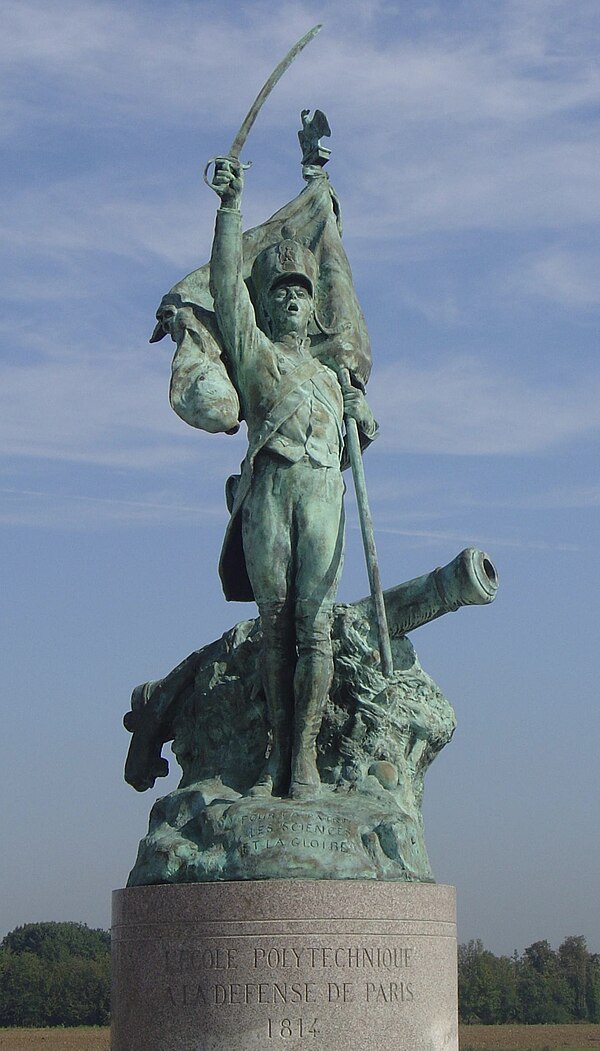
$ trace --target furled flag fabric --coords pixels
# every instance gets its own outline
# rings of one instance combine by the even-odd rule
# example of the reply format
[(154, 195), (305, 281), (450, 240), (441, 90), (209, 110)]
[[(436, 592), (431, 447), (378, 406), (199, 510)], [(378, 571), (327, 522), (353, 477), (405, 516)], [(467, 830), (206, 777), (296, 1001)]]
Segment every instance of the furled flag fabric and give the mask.
[[(245, 232), (243, 236), (243, 272), (251, 297), (255, 298), (250, 276), (255, 257), (269, 246), (285, 239), (295, 239), (310, 248), (318, 263), (319, 273), (316, 295), (316, 320), (309, 334), (314, 355), (331, 367), (347, 367), (356, 385), (365, 387), (371, 368), (370, 344), (366, 324), (355, 293), (349, 263), (341, 242), (341, 218), (338, 198), (322, 168), (316, 167), (303, 169), (308, 185), (301, 193), (264, 223)], [(227, 356), (215, 317), (209, 287), (209, 267), (208, 262), (179, 281), (163, 298), (157, 312), (158, 323), (152, 337), (155, 342), (166, 333), (160, 322), (164, 315), (176, 311), (171, 329), (178, 344), (173, 363), (170, 395), (173, 408), (190, 425), (213, 432), (220, 431), (235, 432), (240, 416), (239, 401), (227, 370)]]

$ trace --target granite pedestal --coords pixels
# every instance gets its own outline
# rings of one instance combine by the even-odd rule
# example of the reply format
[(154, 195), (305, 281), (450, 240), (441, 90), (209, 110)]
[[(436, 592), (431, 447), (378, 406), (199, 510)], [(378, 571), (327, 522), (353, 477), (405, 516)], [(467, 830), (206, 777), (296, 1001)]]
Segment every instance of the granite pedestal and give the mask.
[(360, 1051), (458, 1051), (455, 889), (444, 885), (363, 880), (271, 880), (133, 887), (113, 892), (113, 984), (112, 1051)]

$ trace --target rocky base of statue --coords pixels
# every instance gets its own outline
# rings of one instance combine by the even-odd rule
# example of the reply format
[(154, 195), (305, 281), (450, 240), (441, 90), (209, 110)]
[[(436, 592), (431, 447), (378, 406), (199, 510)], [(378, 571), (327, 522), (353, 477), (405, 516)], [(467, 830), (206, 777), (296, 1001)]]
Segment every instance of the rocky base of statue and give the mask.
[(131, 888), (114, 892), (112, 940), (113, 966), (112, 1051), (257, 1051), (282, 1046), (292, 1051), (309, 1048), (325, 1051), (363, 1051), (367, 1048), (406, 1051), (458, 1051), (456, 937), (454, 889), (448, 886), (364, 881), (245, 880), (235, 883), (213, 883)]
[(159, 800), (152, 810), (149, 833), (142, 841), (129, 885), (245, 879), (266, 879), (283, 874), (288, 878), (334, 879), (431, 880), (426, 862), (421, 825), (415, 822), (415, 815), (402, 810), (387, 790), (382, 789), (374, 775), (368, 791), (356, 792), (347, 787), (323, 786), (318, 796), (298, 802), (291, 799), (258, 799), (239, 796), (217, 781), (180, 789)]
[(420, 664), (404, 632), (461, 605), (492, 601), (498, 583), (487, 555), (468, 548), (447, 566), (384, 593), (395, 669), (389, 678), (382, 676), (370, 600), (336, 607), (333, 629), (334, 679), (317, 744), (317, 763), (321, 784), (303, 800), (256, 794), (271, 746), (260, 664), (262, 638), (259, 620), (242, 621), (220, 639), (192, 654), (164, 678), (136, 688), (124, 725), (133, 734), (125, 770), (126, 781), (142, 792), (169, 770), (160, 750), (168, 740), (184, 774), (177, 789), (155, 803), (128, 885), (273, 878), (363, 879), (430, 881), (432, 877), (423, 835), (421, 808), (425, 771), (453, 734), (456, 720), (451, 706)]
[(336, 677), (318, 741), (318, 765), (322, 783), (306, 801), (253, 796), (269, 747), (266, 707), (260, 686), (260, 624), (251, 620), (238, 625), (218, 642), (193, 655), (166, 680), (144, 686), (145, 703), (140, 710), (151, 726), (155, 712), (164, 729), (159, 738), (173, 737), (173, 750), (184, 772), (179, 788), (156, 802), (152, 810), (148, 835), (143, 839), (128, 885), (217, 880), (300, 877), (428, 880), (432, 878), (424, 841), (420, 808), (424, 771), (454, 730), (453, 710), (429, 677), (423, 671), (407, 638), (394, 641), (396, 671), (390, 680), (382, 679), (369, 623), (355, 607), (338, 607), (335, 626)]

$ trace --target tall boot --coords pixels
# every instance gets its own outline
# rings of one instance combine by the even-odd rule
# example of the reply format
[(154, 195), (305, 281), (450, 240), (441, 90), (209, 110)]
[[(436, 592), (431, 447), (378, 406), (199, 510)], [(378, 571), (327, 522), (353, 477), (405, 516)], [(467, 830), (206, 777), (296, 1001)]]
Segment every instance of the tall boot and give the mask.
[(296, 606), (296, 640), (298, 655), (294, 680), (294, 691), (295, 703), (290, 794), (291, 798), (311, 798), (319, 793), (321, 783), (317, 765), (316, 741), (321, 727), (323, 715), (333, 677), (333, 658), (331, 640), (331, 630), (333, 615), (332, 607), (306, 601), (297, 601)]
[(290, 604), (285, 603), (262, 604), (259, 608), (263, 638), (261, 652), (261, 664), (263, 687), (266, 699), (271, 736), (269, 753), (262, 775), (250, 792), (252, 796), (269, 795), (287, 795), (290, 783), (294, 700), (294, 674), (296, 663), (295, 634)]

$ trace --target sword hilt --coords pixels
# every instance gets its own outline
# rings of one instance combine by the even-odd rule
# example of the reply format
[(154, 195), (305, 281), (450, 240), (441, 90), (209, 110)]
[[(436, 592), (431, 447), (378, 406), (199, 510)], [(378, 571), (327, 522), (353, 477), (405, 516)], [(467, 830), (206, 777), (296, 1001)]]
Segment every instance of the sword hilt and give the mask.
[(225, 162), (233, 163), (240, 166), (242, 170), (247, 170), (252, 166), (252, 162), (242, 163), (239, 158), (228, 156), (216, 156), (210, 158), (206, 164), (203, 174), (203, 178), (206, 184), (212, 189), (217, 191), (218, 187), (213, 183), (209, 177), (209, 171), (214, 164), (215, 171), (213, 175), (216, 174), (217, 166)]

